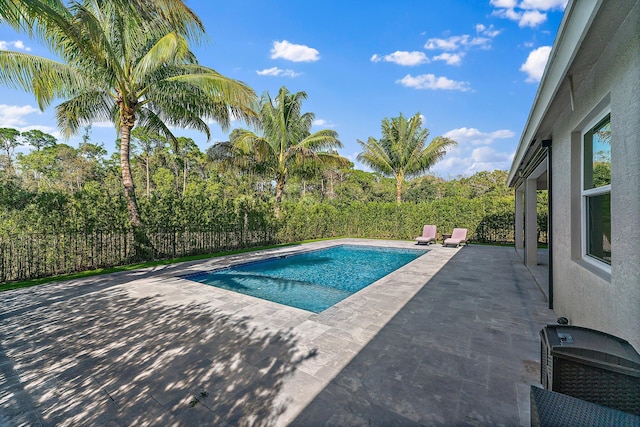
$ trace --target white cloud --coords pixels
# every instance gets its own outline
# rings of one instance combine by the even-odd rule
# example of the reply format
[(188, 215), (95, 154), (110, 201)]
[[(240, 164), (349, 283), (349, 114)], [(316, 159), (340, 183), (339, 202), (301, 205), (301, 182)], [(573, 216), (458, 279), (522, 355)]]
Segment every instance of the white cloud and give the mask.
[(517, 12), (513, 9), (508, 9), (501, 11), (497, 11), (496, 14), (501, 17), (509, 19), (515, 21), (520, 21), (522, 14), (521, 12)]
[(285, 70), (275, 67), (266, 69), (262, 70), (257, 70), (256, 73), (263, 76), (275, 76), (296, 77), (301, 74), (289, 69)]
[(9, 50), (12, 48), (27, 51), (31, 51), (31, 48), (24, 45), (24, 44), (21, 40), (11, 41), (4, 41), (0, 40), (0, 50)]
[(436, 49), (448, 51), (457, 50), (463, 48), (475, 47), (486, 48), (490, 48), (491, 39), (486, 37), (473, 37), (466, 35), (452, 36), (445, 39), (441, 38), (432, 38), (428, 39), (424, 46), (425, 49), (430, 50), (436, 50)]
[(433, 60), (437, 60), (444, 61), (449, 65), (460, 65), (462, 61), (462, 57), (466, 54), (464, 52), (452, 54), (452, 53), (445, 52), (441, 54), (434, 57), (433, 56)]
[(290, 43), (286, 40), (281, 41), (274, 41), (271, 51), (271, 59), (281, 58), (295, 62), (313, 62), (319, 60), (319, 51), (313, 48), (303, 45)]
[(494, 38), (501, 33), (501, 30), (498, 30), (494, 28), (493, 24), (492, 24), (488, 27), (482, 24), (477, 24), (476, 27), (476, 31), (481, 34), (485, 35), (491, 38)]
[(410, 52), (406, 51), (397, 51), (390, 54), (382, 56), (375, 54), (371, 57), (371, 62), (378, 62), (382, 61), (395, 63), (399, 65), (406, 66), (414, 66), (430, 62), (428, 58), (423, 52), (415, 51)]
[(317, 119), (313, 121), (312, 125), (315, 126), (320, 127), (324, 127), (333, 128), (334, 126), (333, 124), (328, 121), (324, 119)]
[(416, 89), (448, 90), (470, 91), (470, 84), (467, 82), (451, 80), (445, 77), (437, 77), (433, 74), (426, 74), (415, 76), (415, 77), (409, 74), (396, 82), (406, 87), (410, 87)]
[(462, 127), (448, 131), (443, 136), (450, 138), (458, 142), (457, 146), (450, 150), (443, 160), (434, 165), (433, 171), (444, 176), (468, 176), (483, 170), (491, 171), (496, 169), (509, 170), (513, 156), (513, 152), (505, 152), (498, 148), (499, 140), (512, 138), (516, 136), (514, 131), (503, 129), (488, 132), (473, 128)]
[(497, 139), (504, 139), (513, 137), (516, 135), (513, 131), (504, 129), (491, 132), (483, 132), (475, 128), (468, 128), (464, 127), (451, 130), (443, 135), (456, 141), (460, 144), (483, 145), (487, 145), (492, 143)]
[(547, 20), (547, 14), (543, 12), (556, 9), (563, 10), (566, 6), (568, 0), (524, 0), (519, 3), (514, 0), (491, 0), (491, 4), (496, 8), (492, 13), (492, 15), (518, 22), (518, 25), (522, 28), (527, 27), (536, 28)]
[(500, 30), (496, 30), (492, 24), (488, 27), (482, 24), (477, 24), (475, 28), (478, 35), (474, 37), (468, 34), (456, 35), (445, 38), (429, 38), (423, 47), (428, 50), (440, 50), (445, 52), (432, 58), (434, 60), (439, 60), (444, 61), (450, 65), (460, 65), (465, 54), (464, 50), (468, 50), (473, 48), (486, 49), (490, 49), (493, 38), (500, 34)]
[(569, 0), (523, 0), (519, 6), (519, 7), (523, 9), (548, 10), (556, 9), (560, 10), (564, 10), (568, 1)]
[(533, 82), (531, 83), (539, 82), (543, 74), (551, 50), (551, 46), (542, 46), (530, 52), (527, 59), (524, 64), (520, 67), (520, 71), (526, 72), (528, 76), (525, 82)]
[(517, 1), (515, 0), (490, 0), (490, 4), (495, 7), (500, 8), (513, 8), (517, 5)]
[(443, 50), (457, 50), (460, 46), (461, 36), (452, 36), (447, 39), (436, 38), (432, 38), (428, 39), (424, 46), (425, 49), (432, 50), (438, 49)]
[(0, 127), (5, 127), (14, 128), (18, 126), (26, 124), (25, 116), (35, 113), (40, 114), (40, 110), (32, 106), (28, 105), (19, 106), (0, 104)]
[(523, 13), (518, 23), (519, 27), (529, 27), (534, 28), (541, 24), (545, 22), (547, 18), (547, 15), (536, 10), (530, 10), (532, 11), (527, 11)]
[(485, 147), (479, 147), (473, 150), (470, 157), (472, 163), (467, 169), (468, 173), (474, 173), (480, 171), (487, 170), (489, 171), (497, 169), (503, 169), (501, 170), (509, 169), (513, 155), (509, 153), (498, 152), (491, 147)]
[(455, 148), (444, 157), (443, 160), (434, 165), (433, 171), (442, 175), (455, 177), (462, 175), (469, 176), (480, 171), (504, 170), (508, 170), (512, 161), (513, 153), (499, 152), (491, 147), (483, 146), (475, 149), (470, 153), (465, 154), (463, 150)]

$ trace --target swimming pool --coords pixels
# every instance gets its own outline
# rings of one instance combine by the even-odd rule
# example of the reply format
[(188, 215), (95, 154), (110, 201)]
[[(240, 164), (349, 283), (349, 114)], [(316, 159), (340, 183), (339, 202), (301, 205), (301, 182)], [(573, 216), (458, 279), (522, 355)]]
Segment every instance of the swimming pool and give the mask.
[(382, 248), (370, 246), (340, 245), (328, 248), (238, 265), (223, 269), (186, 275), (182, 278), (264, 299), (309, 311), (319, 313), (424, 254), (428, 250), (410, 249)]

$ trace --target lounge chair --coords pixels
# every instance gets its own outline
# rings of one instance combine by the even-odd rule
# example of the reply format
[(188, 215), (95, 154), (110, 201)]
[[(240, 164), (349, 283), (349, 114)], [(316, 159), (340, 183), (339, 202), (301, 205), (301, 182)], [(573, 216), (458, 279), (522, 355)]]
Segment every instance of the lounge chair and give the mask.
[(428, 245), (428, 244), (432, 242), (436, 242), (436, 226), (434, 225), (424, 225), (423, 231), (422, 235), (415, 238), (418, 244), (424, 243)]
[(467, 229), (463, 228), (454, 228), (451, 237), (445, 239), (442, 246), (455, 245), (457, 248), (461, 243), (467, 244), (467, 239), (466, 237), (467, 233)]

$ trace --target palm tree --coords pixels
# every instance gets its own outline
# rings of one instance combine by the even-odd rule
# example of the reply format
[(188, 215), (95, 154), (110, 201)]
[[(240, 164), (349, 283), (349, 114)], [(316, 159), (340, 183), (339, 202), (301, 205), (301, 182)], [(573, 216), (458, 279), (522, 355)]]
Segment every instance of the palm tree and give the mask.
[(403, 182), (407, 178), (417, 176), (427, 171), (436, 163), (444, 157), (448, 148), (457, 145), (456, 141), (445, 137), (436, 137), (425, 147), (430, 130), (421, 128), (422, 122), (420, 114), (416, 113), (413, 117), (408, 119), (401, 115), (392, 119), (386, 118), (382, 120), (382, 136), (379, 141), (370, 136), (366, 142), (358, 140), (364, 151), (357, 156), (357, 160), (368, 166), (375, 171), (387, 176), (394, 177), (396, 181), (396, 200), (399, 205), (402, 201)]
[[(217, 121), (225, 130), (233, 117), (253, 123), (257, 117), (253, 107), (257, 98), (253, 90), (241, 82), (228, 78), (207, 67), (200, 65), (188, 46), (188, 39), (204, 35), (204, 30), (198, 18), (180, 0), (163, 0), (155, 2), (140, 0), (99, 0), (73, 1), (67, 6), (61, 0), (14, 0), (0, 7), (4, 19), (18, 28), (24, 28), (36, 21), (36, 30), (62, 62), (17, 52), (0, 51), (0, 82), (32, 92), (43, 110), (56, 98), (68, 99), (56, 107), (58, 125), (66, 137), (76, 134), (82, 127), (96, 121), (113, 121), (120, 138), (120, 154), (123, 183), (131, 225), (139, 236), (142, 228), (130, 166), (130, 146), (131, 130), (136, 126), (144, 127), (150, 132), (157, 133), (175, 142), (170, 127), (195, 129), (210, 136), (207, 120)], [(7, 10), (7, 4), (18, 5)]]
[(334, 130), (321, 130), (312, 134), (310, 131), (315, 115), (309, 112), (301, 114), (302, 101), (308, 97), (305, 92), (290, 93), (283, 85), (273, 101), (268, 92), (262, 96), (260, 114), (262, 132), (260, 136), (249, 130), (243, 129), (234, 129), (230, 135), (230, 141), (218, 143), (209, 153), (213, 158), (225, 161), (246, 170), (251, 169), (270, 177), (276, 182), (276, 210), (280, 204), (287, 179), (293, 168), (298, 167), (305, 162), (328, 164), (346, 164), (347, 160), (336, 153), (335, 149), (343, 146)]

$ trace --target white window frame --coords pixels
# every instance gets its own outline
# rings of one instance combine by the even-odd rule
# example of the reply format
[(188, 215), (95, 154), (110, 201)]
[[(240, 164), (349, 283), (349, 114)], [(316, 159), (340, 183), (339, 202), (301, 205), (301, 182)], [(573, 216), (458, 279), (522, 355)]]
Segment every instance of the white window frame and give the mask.
[(581, 248), (582, 260), (611, 275), (611, 265), (604, 262), (592, 256), (587, 253), (588, 231), (588, 207), (587, 205), (588, 197), (606, 194), (611, 194), (611, 185), (602, 186), (585, 190), (585, 169), (584, 146), (585, 135), (591, 130), (607, 116), (611, 114), (611, 109), (609, 105), (595, 116), (596, 118), (588, 122), (581, 131), (580, 150), (581, 178), (580, 176), (581, 206)]

